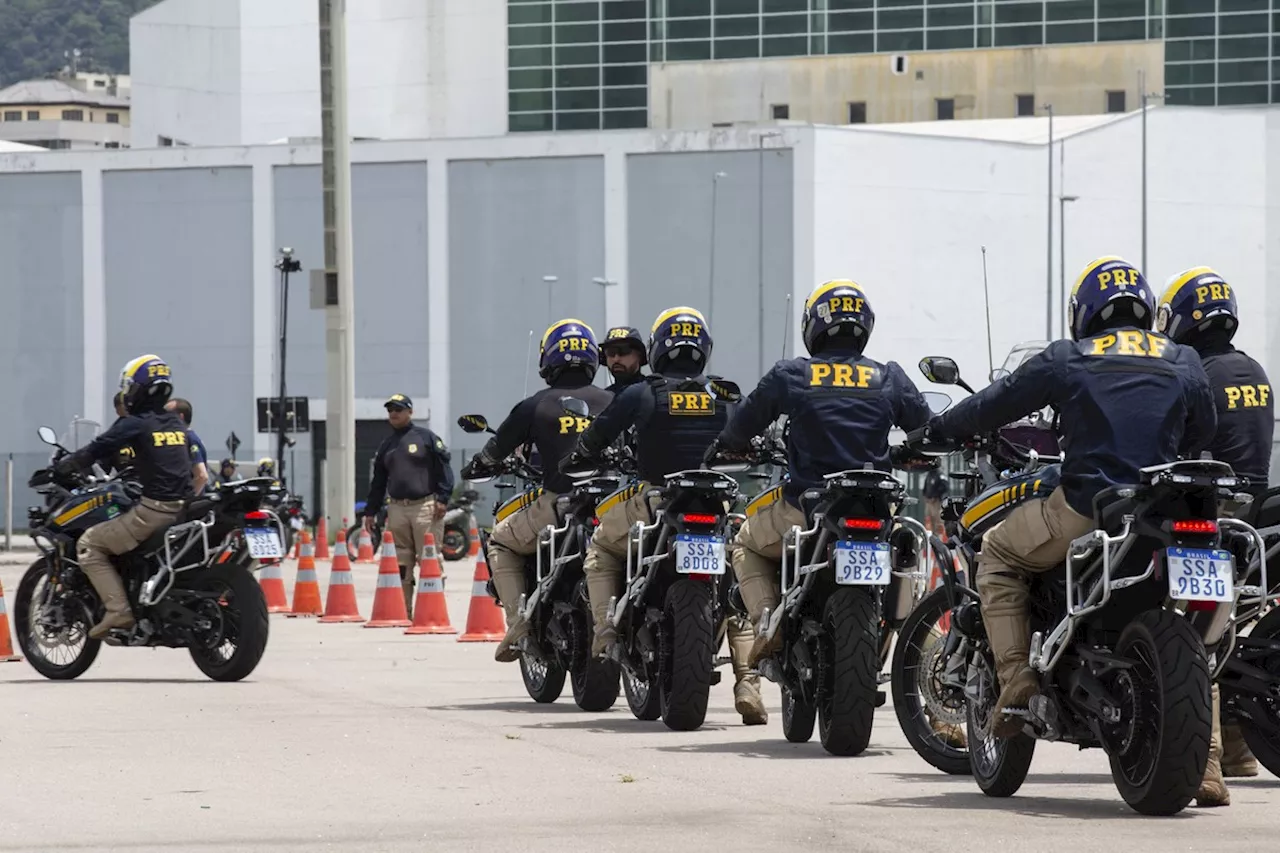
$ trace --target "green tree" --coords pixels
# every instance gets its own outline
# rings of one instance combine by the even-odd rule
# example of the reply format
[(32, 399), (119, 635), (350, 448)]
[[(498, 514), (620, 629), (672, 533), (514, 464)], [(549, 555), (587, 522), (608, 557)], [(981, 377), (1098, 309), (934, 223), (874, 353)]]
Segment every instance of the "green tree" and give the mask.
[(78, 69), (125, 74), (129, 71), (129, 17), (155, 4), (160, 0), (0, 0), (0, 89), (24, 79), (49, 77), (68, 64), (66, 52), (77, 49), (82, 52), (77, 64)]

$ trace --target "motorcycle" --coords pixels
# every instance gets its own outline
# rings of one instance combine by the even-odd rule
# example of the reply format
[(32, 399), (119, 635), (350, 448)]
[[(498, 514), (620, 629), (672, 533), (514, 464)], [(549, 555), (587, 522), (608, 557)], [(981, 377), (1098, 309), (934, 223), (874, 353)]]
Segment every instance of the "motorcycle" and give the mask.
[[(265, 598), (252, 572), (255, 561), (282, 558), (282, 526), (276, 514), (262, 507), (279, 489), (269, 477), (227, 483), (213, 493), (189, 501), (176, 524), (156, 532), (132, 551), (111, 559), (121, 576), (137, 623), (131, 630), (114, 629), (105, 640), (108, 645), (187, 648), (197, 668), (214, 681), (238, 681), (249, 675), (259, 663), (268, 641), (268, 614)], [(103, 641), (90, 639), (87, 632), (105, 613), (99, 597), (78, 564), (76, 544), (85, 531), (128, 510), (142, 495), (138, 483), (107, 477), (96, 465), (93, 473), (58, 474), (52, 466), (33, 473), (28, 485), (45, 497), (45, 505), (28, 508), (29, 531), (41, 555), (24, 574), (15, 597), (15, 624), (19, 643), (30, 664), (45, 678), (68, 681), (84, 673), (96, 659)], [(54, 463), (69, 451), (59, 445), (52, 428), (40, 427), (40, 438), (55, 448)]]
[[(985, 795), (1012, 796), (1026, 779), (1037, 740), (1063, 741), (1085, 748), (1101, 747), (1108, 754), (1113, 781), (1128, 806), (1145, 815), (1172, 815), (1182, 810), (1195, 795), (1207, 762), (1211, 724), (1210, 655), (1223, 653), (1241, 583), (1231, 551), (1223, 549), (1223, 527), (1261, 538), (1242, 520), (1216, 519), (1219, 498), (1234, 498), (1241, 481), (1226, 464), (1207, 460), (1187, 460), (1143, 468), (1137, 484), (1108, 487), (1093, 500), (1096, 529), (1072, 541), (1065, 556), (1064, 571), (1033, 575), (1029, 589), (1031, 636), (1029, 664), (1040, 678), (1040, 690), (1024, 710), (1002, 709), (1023, 719), (1022, 733), (1005, 740), (987, 734), (1000, 689), (976, 591), (962, 583), (949, 548), (939, 541), (945, 594), (950, 605), (948, 628), (933, 669), (952, 696), (959, 689), (964, 698), (971, 772)], [(980, 534), (1017, 503), (1048, 487), (1049, 470), (1019, 473), (1000, 482), (998, 491), (969, 505), (961, 522), (970, 532), (965, 547), (980, 550)], [(985, 436), (969, 442), (939, 442), (920, 429), (909, 435), (907, 445), (928, 456), (993, 447), (1000, 436)], [(962, 384), (957, 366), (950, 359), (926, 358), (920, 364), (925, 377), (938, 384)], [(1025, 453), (1028, 467), (1038, 464), (1038, 452)]]
[(281, 489), (278, 494), (271, 494), (263, 501), (272, 509), (282, 522), (281, 528), (283, 549), (286, 555), (292, 551), (295, 537), (306, 525), (306, 518), (304, 510), (302, 497)]
[[(479, 493), (474, 490), (468, 489), (449, 503), (444, 520), (443, 542), (439, 543), (441, 556), (447, 561), (458, 561), (468, 556), (471, 545), (471, 531), (475, 500), (479, 500)], [(380, 543), (386, 524), (387, 504), (385, 501), (380, 510), (373, 518), (370, 530), (371, 542)], [(366, 504), (363, 500), (355, 504), (355, 516), (357, 521), (347, 529), (347, 542), (356, 543), (363, 528), (363, 514)]]
[[(616, 662), (591, 658), (592, 619), (582, 563), (595, 525), (595, 508), (601, 498), (619, 488), (621, 477), (602, 476), (579, 482), (556, 502), (556, 522), (540, 531), (536, 551), (526, 562), (526, 588), (530, 590), (518, 603), (519, 612), (530, 626), (530, 633), (519, 642), (522, 679), (529, 696), (537, 703), (551, 703), (560, 697), (567, 675), (570, 680), (575, 703), (584, 711), (599, 712), (613, 707), (619, 692), (619, 670)], [(536, 500), (542, 495), (541, 472), (523, 459), (513, 458), (504, 462), (495, 475), (521, 478), (526, 488), (510, 499), (496, 501), (493, 512), (496, 524)], [(457, 422), (468, 433), (493, 432), (482, 415), (464, 415)], [(481, 534), (481, 547), (488, 561), (488, 531)], [(495, 601), (501, 602), (491, 579), (485, 588)], [(473, 480), (486, 483), (491, 476)]]
[[(738, 484), (728, 473), (746, 471), (749, 465), (736, 463), (682, 471), (667, 475), (662, 484), (649, 484), (644, 492), (652, 508), (651, 522), (637, 521), (628, 538), (624, 595), (609, 602), (607, 619), (619, 636), (608, 654), (621, 665), (626, 696), (633, 715), (642, 720), (662, 719), (668, 728), (681, 731), (698, 729), (705, 719), (711, 685), (720, 682), (717, 667), (720, 589), (726, 569), (725, 544), (731, 524), (729, 511), (738, 497)], [(714, 396), (734, 402), (741, 396), (734, 384), (718, 379), (707, 387)], [(591, 418), (586, 404), (573, 398), (561, 398), (563, 410), (578, 417)], [(600, 466), (568, 473), (583, 479), (598, 477)]]

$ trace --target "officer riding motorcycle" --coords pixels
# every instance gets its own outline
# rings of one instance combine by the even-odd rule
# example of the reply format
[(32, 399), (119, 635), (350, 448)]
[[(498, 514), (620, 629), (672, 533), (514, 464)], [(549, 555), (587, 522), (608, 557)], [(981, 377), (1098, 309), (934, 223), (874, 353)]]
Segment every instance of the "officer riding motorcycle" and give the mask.
[(127, 413), (85, 447), (61, 458), (54, 466), (57, 473), (66, 475), (115, 456), (125, 448), (133, 449), (133, 477), (139, 481), (142, 490), (139, 502), (127, 511), (90, 529), (79, 540), (77, 554), (81, 569), (100, 596), (105, 609), (104, 617), (88, 632), (91, 639), (103, 639), (113, 629), (130, 629), (136, 623), (121, 579), (110, 559), (131, 551), (157, 531), (175, 523), (192, 490), (192, 466), (185, 425), (176, 413), (165, 410), (165, 404), (173, 390), (171, 369), (158, 355), (146, 354), (129, 361), (121, 371), (121, 404)]
[[(1274, 403), (1268, 378), (1260, 364), (1230, 343), (1239, 326), (1238, 304), (1232, 287), (1213, 269), (1201, 265), (1170, 277), (1156, 312), (1156, 329), (1176, 342), (1196, 349), (1213, 388), (1218, 420), (1217, 431), (1207, 448), (1215, 460), (1228, 463), (1236, 474), (1248, 478), (1247, 491), (1259, 496), (1268, 489), (1270, 453), (1274, 437)], [(1238, 726), (1221, 720), (1222, 712), (1219, 685), (1213, 684), (1214, 723), (1209, 760), (1197, 800), (1201, 806), (1229, 805), (1231, 799), (1223, 778), (1257, 776), (1257, 764)]]
[(1067, 311), (1072, 339), (1055, 341), (1016, 370), (928, 422), (927, 439), (960, 439), (987, 432), (1051, 404), (1059, 412), (1063, 457), (1060, 486), (1045, 499), (1028, 500), (985, 534), (976, 577), (982, 613), (1001, 688), (988, 733), (1006, 739), (1020, 734), (1023, 722), (1016, 710), (1025, 709), (1039, 688), (1037, 675), (1029, 665), (1029, 573), (1047, 572), (1062, 564), (1071, 541), (1093, 530), (1092, 497), (1107, 487), (1140, 482), (1139, 469), (1197, 455), (1211, 441), (1217, 421), (1208, 378), (1195, 351), (1151, 330), (1157, 306), (1142, 272), (1120, 257), (1107, 256), (1088, 263), (1074, 286)]
[(610, 328), (600, 346), (601, 366), (607, 369), (613, 381), (607, 388), (615, 394), (621, 393), (626, 387), (643, 381), (642, 367), (648, 363), (646, 344), (637, 328), (625, 326)]
[(542, 337), (538, 373), (549, 385), (517, 404), (487, 444), (462, 470), (464, 480), (491, 477), (502, 462), (520, 447), (532, 443), (542, 463), (543, 489), (535, 501), (499, 521), (488, 540), (489, 566), (495, 590), (504, 607), (509, 628), (495, 651), (495, 660), (508, 663), (519, 659), (518, 643), (529, 633), (529, 626), (519, 613), (519, 601), (526, 592), (525, 559), (536, 551), (540, 531), (557, 521), (555, 506), (558, 496), (572, 490), (572, 480), (560, 472), (559, 461), (569, 453), (588, 420), (567, 415), (559, 399), (568, 396), (583, 400), (593, 415), (605, 409), (614, 395), (591, 384), (599, 364), (599, 350), (592, 329), (577, 319), (563, 319), (551, 325)]

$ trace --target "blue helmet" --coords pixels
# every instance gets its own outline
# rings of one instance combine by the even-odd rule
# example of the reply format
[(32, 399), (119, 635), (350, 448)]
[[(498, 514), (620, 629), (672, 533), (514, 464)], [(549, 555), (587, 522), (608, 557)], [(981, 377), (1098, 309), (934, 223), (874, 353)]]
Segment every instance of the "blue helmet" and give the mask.
[(802, 318), (802, 335), (805, 346), (811, 355), (818, 353), (832, 337), (842, 335), (854, 345), (858, 352), (862, 352), (874, 328), (875, 314), (861, 286), (850, 280), (841, 279), (828, 281), (818, 286), (806, 300), (804, 314)]
[(551, 383), (564, 369), (579, 368), (586, 372), (589, 381), (593, 377), (599, 365), (599, 351), (593, 330), (580, 320), (570, 318), (557, 321), (548, 328), (542, 337), (539, 364), (539, 376)]
[(120, 386), (121, 400), (126, 410), (132, 413), (142, 410), (144, 403), (157, 407), (167, 401), (172, 392), (172, 381), (171, 370), (167, 363), (155, 354), (146, 354), (130, 360), (121, 371)]
[(1189, 343), (1198, 333), (1218, 329), (1226, 331), (1228, 341), (1235, 333), (1239, 326), (1237, 301), (1233, 290), (1220, 274), (1205, 265), (1180, 272), (1169, 279), (1157, 309), (1156, 329), (1176, 342), (1184, 344)]
[(1154, 321), (1155, 309), (1154, 297), (1142, 273), (1133, 265), (1118, 256), (1104, 256), (1087, 264), (1074, 285), (1068, 306), (1068, 323), (1074, 341), (1089, 337), (1104, 329), (1127, 325), (1151, 329)]
[(683, 306), (668, 309), (659, 314), (651, 329), (647, 360), (653, 371), (660, 373), (670, 360), (682, 355), (700, 363), (704, 372), (711, 355), (713, 343), (706, 320), (702, 314), (695, 309)]

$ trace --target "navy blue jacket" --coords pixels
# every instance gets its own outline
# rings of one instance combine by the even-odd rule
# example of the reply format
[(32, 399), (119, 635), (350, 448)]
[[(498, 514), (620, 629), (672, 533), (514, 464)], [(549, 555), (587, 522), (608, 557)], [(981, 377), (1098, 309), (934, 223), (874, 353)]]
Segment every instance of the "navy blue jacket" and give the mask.
[(1254, 360), (1228, 343), (1200, 350), (1201, 359), (1214, 391), (1218, 420), (1217, 432), (1208, 447), (1214, 459), (1229, 463), (1236, 473), (1249, 478), (1251, 493), (1260, 494), (1267, 489), (1275, 426), (1274, 400), (1268, 377), (1262, 367)]
[(926, 424), (931, 411), (919, 390), (896, 362), (884, 364), (848, 351), (828, 353), (827, 357), (787, 359), (777, 363), (746, 400), (719, 438), (722, 448), (740, 451), (780, 415), (789, 415), (788, 447), (789, 479), (783, 494), (794, 505), (805, 490), (822, 484), (824, 475), (871, 465), (877, 470), (890, 471), (888, 435), (894, 426), (910, 431)]
[(119, 418), (112, 426), (74, 454), (77, 464), (86, 465), (96, 461), (118, 458), (126, 448), (132, 451), (134, 473), (141, 484), (144, 496), (161, 502), (183, 499), (191, 495), (193, 465), (187, 429), (176, 413), (165, 411), (148, 411)]
[(1179, 345), (1155, 332), (1129, 328), (1109, 331), (1080, 341), (1058, 340), (1014, 371), (931, 421), (931, 432), (941, 437), (965, 437), (989, 432), (1051, 404), (1060, 414), (1060, 442), (1063, 449), (1062, 484), (1067, 501), (1076, 512), (1091, 518), (1093, 497), (1105, 487), (1138, 482), (1140, 468), (1174, 461), (1179, 455), (1194, 458), (1212, 441), (1217, 422), (1212, 389), (1199, 357), (1192, 348)]

